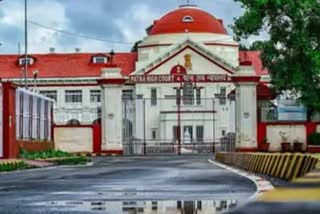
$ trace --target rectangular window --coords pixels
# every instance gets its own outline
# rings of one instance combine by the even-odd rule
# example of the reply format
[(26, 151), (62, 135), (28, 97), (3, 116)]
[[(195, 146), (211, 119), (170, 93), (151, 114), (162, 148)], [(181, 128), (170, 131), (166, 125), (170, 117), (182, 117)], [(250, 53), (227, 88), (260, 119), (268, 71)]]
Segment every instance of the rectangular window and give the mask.
[(57, 101), (57, 91), (53, 90), (42, 90), (44, 91), (40, 91), (40, 94), (45, 96), (56, 101)]
[(176, 90), (176, 105), (180, 105), (181, 103), (181, 89), (179, 88), (177, 89)]
[(183, 104), (186, 105), (194, 105), (194, 91), (193, 84), (191, 83), (185, 83), (183, 87)]
[(123, 90), (122, 95), (122, 99), (125, 100), (132, 100), (133, 98), (133, 91), (131, 90)]
[(196, 129), (196, 138), (198, 142), (203, 142), (204, 134), (204, 127), (202, 126), (197, 126)]
[(157, 135), (156, 132), (157, 134), (157, 129), (152, 129), (152, 140), (156, 140), (157, 136)]
[(226, 105), (226, 88), (225, 87), (221, 87), (220, 90), (220, 94), (219, 101), (220, 105)]
[(179, 136), (179, 131), (178, 126), (173, 126), (173, 133), (172, 131), (173, 135), (173, 140), (176, 141), (180, 138), (179, 137), (178, 134)]
[(90, 90), (90, 102), (93, 103), (100, 103), (101, 101), (101, 90)]
[(151, 91), (151, 104), (152, 106), (156, 106), (157, 104), (157, 89), (156, 88), (152, 88)]
[(82, 90), (66, 90), (65, 93), (65, 102), (68, 103), (82, 103)]
[(103, 64), (107, 63), (107, 58), (103, 56), (97, 56), (93, 58), (93, 63), (98, 64)]
[(196, 101), (197, 105), (201, 105), (201, 88), (197, 88), (196, 91)]
[(223, 137), (224, 136), (226, 135), (226, 131), (224, 130), (223, 129), (221, 133)]
[(33, 63), (33, 58), (29, 58), (29, 56), (26, 60), (24, 57), (19, 59), (19, 64), (21, 65), (25, 65), (27, 61), (28, 66), (29, 65), (32, 65)]

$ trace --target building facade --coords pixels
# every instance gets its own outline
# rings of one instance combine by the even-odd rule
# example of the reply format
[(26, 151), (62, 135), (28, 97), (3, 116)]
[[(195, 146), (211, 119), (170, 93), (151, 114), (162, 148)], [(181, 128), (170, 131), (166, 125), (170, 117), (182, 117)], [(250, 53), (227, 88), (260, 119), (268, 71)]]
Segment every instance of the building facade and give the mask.
[(148, 34), (139, 45), (136, 53), (79, 53), (63, 54), (55, 53), (53, 48), (48, 54), (30, 54), (25, 62), (24, 56), (14, 55), (0, 55), (0, 76), (4, 81), (9, 80), (13, 81), (17, 84), (23, 84), (23, 65), (28, 62), (29, 68), (27, 76), (29, 88), (55, 100), (54, 109), (54, 122), (58, 125), (84, 125), (102, 122), (103, 129), (102, 136), (102, 150), (123, 150), (123, 143), (131, 142), (170, 143), (188, 144), (213, 142), (231, 133), (238, 134), (237, 138), (248, 142), (247, 148), (255, 147), (256, 143), (255, 131), (241, 134), (244, 124), (250, 124), (246, 130), (255, 129), (253, 120), (256, 122), (256, 98), (264, 95), (260, 94), (259, 85), (270, 82), (268, 72), (262, 67), (259, 52), (255, 51), (239, 51), (239, 45), (227, 32), (221, 20), (193, 5), (185, 5), (168, 13), (154, 23)]

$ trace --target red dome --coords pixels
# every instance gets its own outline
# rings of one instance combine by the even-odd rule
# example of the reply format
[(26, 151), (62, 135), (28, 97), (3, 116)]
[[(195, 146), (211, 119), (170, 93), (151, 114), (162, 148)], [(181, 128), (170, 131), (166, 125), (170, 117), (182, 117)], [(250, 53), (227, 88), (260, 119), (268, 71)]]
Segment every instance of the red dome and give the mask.
[(187, 32), (196, 33), (208, 33), (223, 34), (227, 34), (225, 29), (221, 20), (219, 20), (213, 16), (206, 12), (196, 7), (182, 7), (174, 11), (170, 12), (161, 18), (161, 19), (154, 22), (154, 25), (150, 32), (150, 35), (154, 35), (176, 33), (183, 33)]

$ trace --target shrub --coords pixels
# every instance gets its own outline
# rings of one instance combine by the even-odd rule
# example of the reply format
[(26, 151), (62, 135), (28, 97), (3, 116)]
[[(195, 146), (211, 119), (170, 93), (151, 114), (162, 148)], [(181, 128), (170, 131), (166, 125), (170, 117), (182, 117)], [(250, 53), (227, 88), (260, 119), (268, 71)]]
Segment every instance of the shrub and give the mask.
[(60, 157), (72, 157), (72, 154), (67, 153), (59, 150), (49, 150), (41, 152), (27, 152), (26, 150), (22, 149), (21, 149), (20, 153), (20, 157), (22, 158), (34, 160), (37, 159), (44, 159)]
[(312, 145), (319, 145), (320, 147), (320, 133), (316, 132), (314, 132), (308, 136), (308, 142)]

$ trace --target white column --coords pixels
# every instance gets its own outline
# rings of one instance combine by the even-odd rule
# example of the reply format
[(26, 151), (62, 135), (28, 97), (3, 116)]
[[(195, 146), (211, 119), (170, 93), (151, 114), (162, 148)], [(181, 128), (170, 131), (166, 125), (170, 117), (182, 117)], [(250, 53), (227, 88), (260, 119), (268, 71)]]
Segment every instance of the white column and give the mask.
[(257, 91), (256, 87), (261, 77), (256, 76), (251, 63), (246, 62), (245, 64), (241, 66), (239, 72), (233, 77), (236, 87), (236, 101), (235, 105), (236, 123), (236, 147), (238, 151), (255, 151), (258, 145), (257, 142)]
[(112, 66), (102, 70), (102, 78), (99, 82), (102, 88), (102, 113), (101, 117), (102, 123), (102, 151), (109, 153), (122, 153), (123, 148), (122, 141), (122, 137), (123, 132), (122, 127), (122, 113), (123, 109), (122, 102), (122, 89), (126, 79), (121, 76), (120, 72), (120, 68)]

